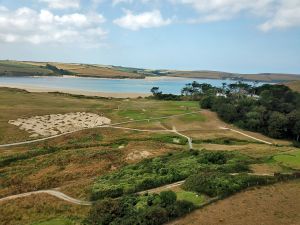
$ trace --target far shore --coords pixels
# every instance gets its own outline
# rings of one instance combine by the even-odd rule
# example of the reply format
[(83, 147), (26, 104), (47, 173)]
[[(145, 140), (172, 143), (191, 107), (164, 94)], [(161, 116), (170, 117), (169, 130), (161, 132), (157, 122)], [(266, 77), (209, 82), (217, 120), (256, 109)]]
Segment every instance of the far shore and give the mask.
[(27, 91), (30, 92), (44, 93), (55, 92), (65, 93), (77, 95), (92, 96), (100, 97), (113, 98), (130, 98), (147, 97), (151, 95), (149, 92), (149, 94), (145, 93), (130, 93), (110, 92), (100, 92), (86, 91), (74, 89), (60, 88), (39, 87), (32, 86), (30, 85), (12, 84), (0, 83), (0, 87), (4, 87), (22, 89)]

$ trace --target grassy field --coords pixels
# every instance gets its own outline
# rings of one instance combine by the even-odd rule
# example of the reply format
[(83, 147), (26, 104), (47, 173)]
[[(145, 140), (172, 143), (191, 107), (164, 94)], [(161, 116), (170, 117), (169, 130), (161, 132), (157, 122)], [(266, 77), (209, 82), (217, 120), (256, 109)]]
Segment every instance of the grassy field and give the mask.
[[(147, 132), (106, 128), (98, 128), (78, 132), (43, 142), (10, 148), (1, 148), (0, 155), (0, 197), (31, 191), (43, 189), (59, 188), (64, 193), (83, 200), (90, 198), (95, 181), (100, 177), (120, 171), (126, 167), (140, 162), (146, 158), (156, 158), (167, 154), (184, 153), (188, 148), (186, 139), (173, 133)], [(290, 142), (271, 139), (256, 133), (251, 134), (279, 145), (269, 145), (258, 143), (246, 137), (219, 129), (220, 126), (229, 126), (218, 119), (215, 114), (208, 111), (200, 111), (198, 102), (179, 102), (159, 101), (147, 99), (111, 99), (84, 97), (53, 93), (30, 93), (16, 89), (0, 88), (0, 144), (16, 142), (30, 139), (28, 133), (7, 123), (11, 120), (39, 115), (74, 112), (88, 112), (102, 114), (111, 119), (113, 123), (128, 121), (132, 123), (125, 124), (121, 127), (156, 130), (171, 129), (175, 126), (178, 131), (193, 138), (194, 146), (197, 150), (224, 151), (242, 153), (253, 160), (253, 166), (249, 165), (255, 171), (266, 169), (271, 158), (275, 155), (272, 165), (278, 171), (286, 171), (287, 160), (294, 169), (298, 164), (291, 165), (291, 160), (277, 156), (295, 153), (297, 149), (291, 146)], [(75, 224), (87, 215), (89, 207), (70, 205), (49, 196), (39, 195), (0, 203), (0, 225), (23, 224), (71, 223)], [(194, 193), (179, 192), (178, 198), (193, 200), (199, 205), (203, 197), (195, 198)], [(169, 116), (191, 112), (197, 112), (193, 114), (169, 118), (137, 122), (131, 121), (137, 119), (144, 119)], [(178, 159), (182, 165), (187, 163)], [(173, 163), (169, 163), (170, 169)]]
[(298, 211), (300, 210), (299, 200), (300, 200), (300, 184), (299, 180), (286, 183), (281, 183), (270, 186), (256, 188), (243, 192), (237, 194), (221, 201), (212, 204), (202, 209), (197, 210), (186, 216), (185, 217), (170, 223), (170, 225), (192, 225), (213, 224), (236, 225), (242, 224), (245, 225), (261, 224), (268, 225), (284, 225), (299, 224), (300, 218)]
[[(140, 79), (146, 77), (142, 74), (138, 74), (135, 70), (129, 70), (125, 71), (117, 68), (116, 67), (106, 66), (95, 65), (81, 64), (77, 64), (55, 63), (48, 63), (52, 65), (53, 65), (59, 69), (62, 69), (70, 72), (77, 76), (95, 77), (104, 78), (133, 78)], [(28, 65), (31, 65), (46, 66), (47, 63), (27, 62), (22, 62)]]
[(43, 68), (39, 66), (35, 65), (26, 64), (21, 62), (11, 61), (0, 61), (0, 76), (48, 76), (55, 75), (52, 71), (46, 68)]
[(294, 82), (289, 82), (285, 84), (290, 88), (295, 91), (300, 92), (300, 81), (292, 81)]
[(274, 160), (284, 166), (295, 169), (300, 169), (300, 151), (296, 151), (287, 153), (283, 154), (280, 154), (273, 157)]

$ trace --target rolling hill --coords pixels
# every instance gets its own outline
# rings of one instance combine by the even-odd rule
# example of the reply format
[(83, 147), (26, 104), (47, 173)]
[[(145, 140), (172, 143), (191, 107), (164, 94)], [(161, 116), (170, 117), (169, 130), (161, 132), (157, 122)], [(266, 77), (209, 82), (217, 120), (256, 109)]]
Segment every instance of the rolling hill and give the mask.
[(50, 76), (71, 75), (85, 77), (112, 78), (120, 78), (143, 79), (148, 76), (154, 77), (161, 76), (204, 79), (220, 79), (243, 80), (251, 81), (272, 82), (281, 82), (300, 81), (300, 75), (293, 74), (275, 73), (247, 74), (242, 74), (213, 71), (189, 71), (167, 70), (156, 70), (136, 68), (117, 66), (90, 64), (71, 63), (49, 62), (18, 61), (12, 61), (6, 60), (4, 61), (0, 61), (0, 76)]

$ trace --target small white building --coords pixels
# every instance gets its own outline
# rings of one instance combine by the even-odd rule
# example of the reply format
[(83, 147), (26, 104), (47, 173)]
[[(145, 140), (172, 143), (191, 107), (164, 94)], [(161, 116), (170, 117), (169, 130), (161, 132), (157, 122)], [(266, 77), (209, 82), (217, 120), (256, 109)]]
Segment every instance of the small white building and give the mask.
[(227, 98), (227, 95), (222, 93), (218, 93), (217, 92), (216, 97), (223, 97)]

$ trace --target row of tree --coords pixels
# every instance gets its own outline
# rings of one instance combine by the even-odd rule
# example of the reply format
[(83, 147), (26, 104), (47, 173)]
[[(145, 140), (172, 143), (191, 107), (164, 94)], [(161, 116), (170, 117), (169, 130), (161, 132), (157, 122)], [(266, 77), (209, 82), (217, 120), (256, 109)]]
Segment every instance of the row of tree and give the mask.
[(299, 143), (300, 131), (300, 94), (292, 91), (287, 87), (283, 85), (265, 85), (249, 89), (254, 93), (258, 94), (259, 98), (253, 98), (249, 95), (231, 94), (224, 96), (207, 95), (201, 99), (201, 107), (211, 109), (218, 113), (219, 117), (226, 121), (226, 122), (233, 123), (242, 128), (263, 133), (274, 138), (284, 138), (293, 139)]

